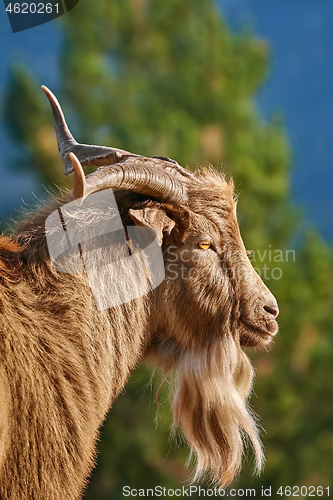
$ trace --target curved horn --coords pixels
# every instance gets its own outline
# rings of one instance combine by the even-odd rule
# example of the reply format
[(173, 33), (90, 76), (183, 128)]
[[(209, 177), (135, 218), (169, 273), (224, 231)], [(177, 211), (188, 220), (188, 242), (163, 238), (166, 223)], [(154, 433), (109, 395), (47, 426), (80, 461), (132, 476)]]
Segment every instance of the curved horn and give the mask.
[(83, 199), (91, 193), (105, 189), (114, 188), (129, 190), (149, 196), (165, 202), (171, 202), (179, 204), (187, 202), (188, 197), (187, 192), (186, 179), (181, 179), (167, 171), (165, 165), (166, 161), (155, 158), (136, 157), (130, 157), (117, 164), (100, 168), (95, 172), (85, 177), (81, 164), (76, 155), (70, 152), (69, 157), (72, 163), (75, 174), (75, 179), (73, 191), (74, 199)]
[(65, 166), (65, 175), (68, 175), (73, 172), (73, 166), (68, 153), (73, 152), (79, 160), (82, 166), (90, 165), (99, 166), (111, 165), (131, 156), (135, 157), (140, 156), (131, 153), (124, 150), (100, 146), (81, 144), (76, 142), (76, 141), (71, 134), (66, 123), (61, 107), (57, 99), (51, 91), (43, 84), (42, 89), (48, 98), (51, 105), (60, 156)]
[[(184, 203), (187, 199), (187, 185), (190, 180), (199, 183), (199, 181), (190, 171), (183, 168), (175, 161), (165, 157), (146, 158), (123, 150), (99, 146), (80, 144), (75, 141), (68, 128), (59, 103), (53, 93), (47, 87), (41, 86), (51, 104), (60, 155), (65, 166), (65, 174), (75, 172), (75, 179), (73, 193), (75, 199), (83, 199), (89, 194), (103, 189), (118, 188), (129, 190), (153, 197), (165, 202)], [(86, 177), (82, 168), (86, 165), (102, 166), (94, 173)]]
[[(115, 164), (129, 157), (143, 158), (141, 156), (119, 149), (101, 146), (81, 144), (77, 143), (71, 134), (66, 123), (61, 107), (57, 99), (54, 95), (44, 84), (42, 88), (48, 99), (51, 105), (54, 121), (58, 145), (61, 158), (65, 166), (65, 176), (73, 172), (73, 166), (68, 154), (72, 152), (76, 155), (82, 166), (92, 165), (97, 166), (106, 166)], [(153, 158), (164, 160), (164, 168), (172, 174), (197, 180), (193, 174), (179, 165), (176, 161), (166, 157), (161, 156), (157, 156)]]

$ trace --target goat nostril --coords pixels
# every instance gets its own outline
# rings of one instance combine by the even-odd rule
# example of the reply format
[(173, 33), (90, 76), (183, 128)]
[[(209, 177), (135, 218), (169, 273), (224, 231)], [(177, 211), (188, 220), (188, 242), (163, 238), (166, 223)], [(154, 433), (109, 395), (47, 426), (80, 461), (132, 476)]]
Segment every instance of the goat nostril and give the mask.
[(270, 314), (274, 317), (274, 319), (278, 316), (279, 312), (279, 308), (278, 308), (277, 304), (269, 304), (264, 306), (264, 310)]

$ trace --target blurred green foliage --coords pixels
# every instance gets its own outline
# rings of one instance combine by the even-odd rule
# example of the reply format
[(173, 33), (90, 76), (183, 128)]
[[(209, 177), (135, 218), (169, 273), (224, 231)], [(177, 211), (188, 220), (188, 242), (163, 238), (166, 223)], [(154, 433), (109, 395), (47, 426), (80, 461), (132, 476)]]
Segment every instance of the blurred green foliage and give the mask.
[[(267, 434), (262, 434), (268, 463), (260, 478), (251, 476), (252, 464), (247, 462), (234, 487), (270, 487), (276, 491), (280, 485), (332, 485), (333, 409), (332, 359), (333, 355), (333, 265), (332, 252), (313, 230), (306, 232), (300, 230), (300, 214), (290, 205), (290, 150), (281, 118), (277, 116), (266, 122), (258, 115), (253, 98), (268, 73), (269, 50), (266, 43), (247, 31), (232, 35), (212, 0), (122, 0), (99, 0), (99, 2), (83, 2), (65, 17), (62, 26), (64, 41), (60, 56), (61, 88), (53, 89), (59, 97), (75, 137), (81, 142), (111, 145), (149, 156), (158, 154), (172, 157), (189, 168), (208, 162), (232, 175), (239, 194), (238, 214), (244, 241), (257, 258), (252, 264), (262, 272), (264, 264), (268, 269), (266, 282), (279, 301), (281, 332), (271, 352), (249, 353), (258, 371), (252, 403)], [(169, 439), (170, 411), (166, 402), (160, 405), (158, 427), (154, 426), (156, 406), (149, 387), (150, 373), (143, 367), (134, 372), (124, 394), (117, 399), (102, 430), (97, 465), (84, 498), (98, 500), (122, 497), (122, 486), (140, 488), (156, 486), (177, 487), (188, 477), (183, 466), (187, 451), (184, 445), (175, 447)], [(37, 84), (23, 67), (14, 67), (7, 90), (6, 123), (15, 140), (29, 150), (33, 165), (45, 182), (64, 185), (48, 103)], [(281, 250), (282, 262), (270, 260), (269, 251)], [(282, 269), (282, 279), (274, 279), (271, 272), (276, 266)], [(295, 248), (295, 260), (292, 253), (284, 254), (290, 248)]]

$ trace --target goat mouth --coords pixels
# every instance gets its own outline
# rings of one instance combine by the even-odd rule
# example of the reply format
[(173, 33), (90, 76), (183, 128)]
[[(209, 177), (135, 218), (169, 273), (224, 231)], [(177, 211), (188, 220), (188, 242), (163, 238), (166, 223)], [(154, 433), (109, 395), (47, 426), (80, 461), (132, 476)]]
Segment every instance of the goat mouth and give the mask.
[(275, 336), (277, 334), (278, 330), (278, 324), (276, 320), (274, 319), (275, 320), (270, 320), (268, 323), (269, 330), (269, 334), (272, 336)]
[(246, 328), (259, 335), (267, 335), (273, 337), (277, 334), (278, 330), (278, 324), (276, 320), (274, 319), (267, 320), (261, 325), (256, 325), (253, 323), (248, 322), (245, 320), (241, 319), (241, 321)]
[(240, 344), (243, 346), (250, 347), (265, 346), (269, 344), (273, 339), (276, 335), (278, 331), (278, 324), (276, 320), (272, 319), (265, 323), (266, 328), (261, 326), (256, 326), (241, 319), (241, 323), (245, 331), (242, 332), (240, 336)]

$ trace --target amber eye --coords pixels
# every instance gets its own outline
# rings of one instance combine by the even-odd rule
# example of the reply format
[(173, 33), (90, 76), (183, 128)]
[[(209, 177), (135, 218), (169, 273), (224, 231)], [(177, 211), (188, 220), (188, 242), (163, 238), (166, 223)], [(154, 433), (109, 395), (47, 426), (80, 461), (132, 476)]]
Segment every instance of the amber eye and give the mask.
[(211, 247), (211, 243), (208, 241), (201, 241), (199, 244), (199, 248), (203, 249), (205, 250), (210, 248)]

